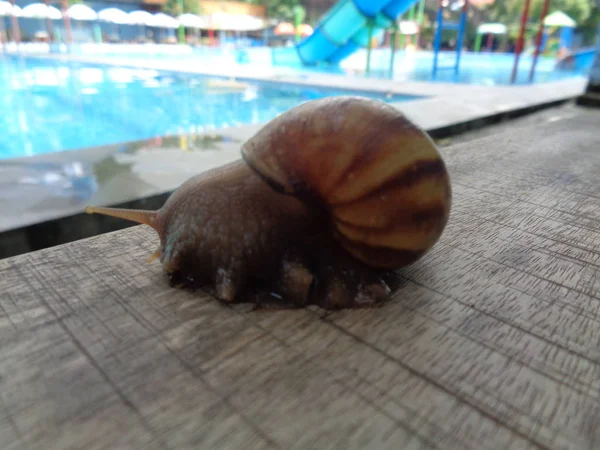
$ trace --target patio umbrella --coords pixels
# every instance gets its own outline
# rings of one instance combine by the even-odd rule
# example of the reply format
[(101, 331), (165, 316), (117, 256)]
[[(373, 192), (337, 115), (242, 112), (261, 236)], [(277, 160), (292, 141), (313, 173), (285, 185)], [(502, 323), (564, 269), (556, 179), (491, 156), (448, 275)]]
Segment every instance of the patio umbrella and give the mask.
[[(75, 4), (66, 9), (66, 14), (69, 18), (73, 20), (90, 22), (91, 21), (96, 21), (98, 18), (98, 14), (94, 10), (87, 6), (82, 4)], [(102, 41), (101, 35), (101, 31), (98, 24), (95, 24), (94, 29), (94, 36), (97, 43)]]
[(417, 23), (418, 22), (412, 21), (407, 20), (405, 21), (400, 21), (399, 24), (399, 28), (400, 32), (404, 35), (414, 35), (418, 33), (419, 31), (419, 27)]
[(137, 10), (128, 13), (129, 18), (131, 24), (146, 26), (155, 26), (156, 21), (155, 17), (150, 13), (146, 11), (141, 10)]
[(264, 27), (264, 21), (257, 17), (246, 15), (241, 15), (236, 18), (235, 24), (237, 30), (244, 31), (253, 31), (258, 30)]
[(206, 27), (207, 23), (203, 18), (194, 14), (186, 13), (176, 17), (180, 24), (187, 28), (195, 28), (200, 29)]
[(237, 36), (239, 37), (241, 32), (245, 32), (260, 29), (264, 27), (263, 22), (261, 19), (249, 15), (241, 14), (231, 14), (220, 12), (218, 12), (212, 15), (211, 19), (212, 29), (235, 31)]
[(153, 17), (155, 21), (153, 26), (158, 27), (174, 29), (179, 28), (180, 24), (178, 20), (164, 13), (155, 13)]
[(70, 6), (67, 10), (67, 14), (70, 18), (74, 20), (85, 21), (93, 21), (98, 19), (98, 14), (94, 10), (87, 6), (82, 4), (77, 4)]
[(561, 11), (557, 11), (547, 16), (546, 16), (543, 22), (544, 26), (551, 27), (558, 27), (562, 28), (564, 27), (573, 28), (577, 25), (575, 21), (567, 15)]
[(560, 42), (559, 47), (569, 49), (571, 46), (574, 29), (577, 25), (576, 21), (561, 11), (557, 11), (547, 16), (546, 16), (543, 22), (544, 27), (556, 28), (560, 28)]
[(111, 7), (100, 10), (97, 14), (100, 21), (112, 23), (120, 25), (125, 24), (131, 24), (131, 19), (128, 13), (115, 7)]
[(20, 7), (16, 5), (12, 5), (10, 2), (2, 0), (1, 2), (0, 0), (0, 16), (9, 16), (14, 14), (14, 15), (18, 16), (22, 13), (20, 12), (22, 11)]
[(98, 11), (98, 20), (102, 22), (114, 24), (117, 39), (120, 39), (119, 32), (119, 25), (124, 25), (131, 24), (131, 20), (129, 14), (126, 12), (117, 8), (111, 7)]
[(286, 35), (294, 35), (295, 33), (295, 28), (293, 24), (289, 22), (281, 22), (276, 26), (274, 30), (274, 34), (279, 36)]
[(178, 20), (164, 13), (161, 12), (154, 14), (155, 22), (153, 26), (160, 28), (169, 29), (176, 29), (180, 27), (180, 24)]
[(21, 12), (21, 16), (26, 18), (39, 19), (43, 22), (45, 19), (46, 23), (46, 28), (51, 40), (53, 35), (52, 29), (51, 20), (59, 20), (63, 18), (61, 11), (54, 7), (46, 4), (40, 3), (33, 3), (24, 7)]
[(480, 25), (477, 30), (478, 33), (485, 34), (504, 34), (508, 31), (506, 25), (498, 23), (486, 23), (481, 25)]
[(155, 26), (156, 20), (154, 16), (150, 13), (146, 11), (140, 10), (136, 10), (128, 13), (131, 24), (139, 26), (145, 36), (145, 26)]
[(26, 6), (22, 8), (21, 15), (23, 17), (29, 18), (46, 19), (60, 20), (62, 17), (62, 13), (56, 8), (52, 6), (41, 3), (34, 3)]
[(196, 29), (195, 36), (197, 39), (199, 35), (198, 29), (207, 28), (207, 20), (201, 17), (194, 14), (189, 13), (185, 13), (178, 16), (177, 19), (181, 25), (186, 28)]
[(298, 30), (301, 36), (308, 36), (312, 34), (314, 30), (313, 31), (313, 27), (308, 24), (304, 23), (305, 24), (301, 24), (298, 28)]
[(491, 49), (493, 43), (494, 35), (503, 35), (507, 33), (507, 29), (506, 25), (499, 23), (484, 23), (477, 28), (477, 32), (476, 39), (474, 46), (474, 51), (479, 52), (481, 48), (481, 44), (482, 38), (484, 34), (488, 34), (488, 41), (487, 45), (488, 49)]

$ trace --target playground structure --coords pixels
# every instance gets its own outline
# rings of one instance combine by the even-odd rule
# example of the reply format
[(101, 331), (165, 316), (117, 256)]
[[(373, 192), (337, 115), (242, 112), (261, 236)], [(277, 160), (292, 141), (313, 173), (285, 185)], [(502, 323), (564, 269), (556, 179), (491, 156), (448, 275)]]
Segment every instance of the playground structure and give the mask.
[[(425, 0), (339, 0), (323, 17), (312, 34), (296, 44), (296, 51), (301, 63), (305, 65), (337, 64), (360, 48), (366, 49), (367, 53), (365, 73), (370, 74), (371, 54), (374, 39), (378, 39), (387, 31), (391, 31), (391, 50), (389, 73), (393, 74), (394, 63), (400, 19), (408, 11), (408, 23), (416, 23), (417, 29), (423, 24)], [(433, 47), (432, 78), (436, 79), (437, 71), (451, 69), (457, 77), (459, 73), (467, 20), (471, 0), (439, 0), (435, 24)], [(510, 78), (511, 83), (516, 83), (519, 61), (524, 50), (527, 26), (537, 27), (528, 81), (533, 81), (538, 58), (547, 43), (549, 31), (559, 27), (561, 31), (560, 44), (562, 48), (570, 49), (575, 22), (563, 13), (558, 11), (548, 15), (550, 0), (544, 0), (542, 12), (533, 24), (530, 23), (530, 8), (531, 0), (524, 0), (515, 51), (513, 67)], [(438, 62), (442, 44), (442, 34), (444, 30), (456, 31), (455, 62), (450, 66), (440, 66)], [(487, 48), (491, 49), (494, 35), (507, 35), (507, 26), (499, 23), (484, 24), (478, 28), (474, 48), (475, 53), (480, 51), (483, 35), (488, 34)], [(578, 60), (587, 61), (587, 51)], [(415, 12), (418, 3), (418, 14), (415, 22)], [(404, 34), (400, 34), (401, 42), (404, 42)], [(458, 14), (458, 18), (452, 21), (452, 16)], [(445, 15), (450, 16), (450, 20), (445, 19)]]
[[(457, 30), (458, 34), (455, 48), (456, 54), (455, 65), (451, 67), (454, 71), (455, 76), (458, 75), (461, 51), (462, 51), (466, 22), (469, 5), (469, 0), (462, 0), (463, 4), (462, 3), (461, 13), (458, 25), (451, 23), (445, 24), (443, 15), (444, 9), (444, 0), (439, 0), (438, 10), (436, 20), (436, 29), (433, 47), (434, 53), (433, 60), (432, 77), (435, 78), (439, 69), (438, 66), (438, 60), (440, 49), (442, 33), (444, 29)], [(456, 3), (460, 6), (460, 2)]]
[[(557, 55), (559, 49), (570, 50), (572, 47), (573, 36), (576, 25), (575, 21), (561, 11), (556, 11), (549, 15), (546, 15), (543, 19), (543, 33), (540, 51), (548, 55)], [(484, 47), (487, 51), (491, 51), (497, 36), (501, 36), (506, 39), (510, 28), (500, 23), (484, 23), (477, 28), (475, 41), (473, 51), (478, 52), (482, 51), (482, 41), (485, 35), (487, 38)], [(560, 35), (556, 42), (556, 47), (553, 48), (550, 37), (557, 29), (560, 30)], [(537, 32), (537, 26), (535, 31)]]
[(506, 37), (508, 29), (506, 25), (499, 23), (485, 23), (480, 25), (477, 29), (476, 33), (476, 37), (473, 50), (475, 52), (480, 52), (482, 45), (482, 40), (485, 35), (487, 35), (486, 48), (488, 51), (492, 50), (494, 40), (496, 36), (500, 35)]
[(315, 29), (313, 34), (298, 44), (297, 49), (299, 57), (304, 64), (313, 64), (323, 62), (335, 64), (362, 47), (366, 47), (370, 53), (373, 38), (383, 35), (384, 30), (391, 28), (397, 32), (397, 19), (417, 1), (414, 0), (341, 0), (327, 13)]
[[(418, 43), (423, 28), (425, 13), (425, 0), (339, 0), (322, 18), (314, 29), (304, 22), (304, 8), (295, 7), (293, 23), (279, 23), (275, 28), (288, 28), (283, 34), (288, 43), (286, 48), (266, 48), (257, 56), (252, 56), (243, 48), (237, 47), (236, 38), (230, 39), (223, 33), (218, 42), (226, 42), (228, 47), (234, 42), (237, 63), (245, 63), (260, 60), (277, 65), (308, 66), (326, 66), (326, 70), (337, 70), (339, 63), (361, 49), (358, 63), (352, 70), (371, 74), (372, 53), (376, 54), (377, 72), (387, 71), (387, 52), (389, 48), (389, 76), (393, 77), (398, 48), (408, 50), (405, 41), (415, 35)], [(592, 51), (580, 51), (563, 55), (572, 45), (575, 22), (559, 10), (548, 15), (549, 0), (545, 0), (542, 14), (533, 21), (529, 16), (530, 0), (523, 0), (523, 9), (520, 24), (487, 23), (479, 26), (475, 38), (474, 53), (481, 51), (483, 37), (487, 35), (486, 49), (491, 50), (497, 34), (507, 38), (509, 28), (513, 38), (516, 30), (515, 25), (519, 28), (514, 54), (514, 65), (510, 80), (514, 83), (519, 62), (525, 46), (525, 35), (530, 40), (535, 32), (535, 46), (528, 45), (528, 51), (533, 47), (529, 81), (533, 79), (538, 58), (544, 49), (548, 56), (549, 35), (560, 29), (560, 52), (557, 52), (556, 68), (582, 70), (591, 64)], [(452, 70), (453, 77), (463, 76), (460, 70), (468, 17), (473, 8), (494, 0), (438, 0), (436, 13), (429, 18), (428, 26), (433, 24), (431, 79), (436, 79), (440, 71)], [(182, 14), (176, 20), (162, 13), (152, 15), (144, 11), (122, 12), (128, 19), (108, 18), (102, 15), (113, 7), (96, 13), (83, 5), (72, 5), (63, 14), (55, 8), (56, 17), (47, 16), (49, 30), (52, 20), (64, 19), (66, 35), (70, 28), (66, 26), (70, 18), (92, 21), (132, 24), (133, 14), (145, 15), (135, 23), (141, 28), (148, 26), (157, 27), (160, 15), (161, 25), (171, 29), (179, 28), (208, 29), (211, 43), (213, 39), (213, 23), (198, 25), (193, 14)], [(17, 17), (10, 12), (15, 8), (8, 2), (0, 0), (0, 19), (10, 15), (15, 23)], [(387, 40), (384, 60), (381, 52), (373, 52), (373, 48), (379, 45), (383, 37)], [(70, 14), (76, 8), (86, 8), (91, 17)], [(38, 3), (26, 7), (23, 11), (34, 6), (41, 11), (53, 7)], [(264, 27), (262, 45), (268, 47), (268, 33)], [(18, 44), (19, 27), (15, 24), (12, 31)], [(67, 52), (73, 51), (69, 37), (65, 40)], [(46, 15), (31, 15), (21, 14), (22, 17), (46, 17)], [(455, 55), (454, 61), (450, 64), (446, 55)], [(142, 22), (146, 16), (153, 23)], [(503, 60), (510, 64), (511, 55)], [(463, 66), (471, 61), (469, 54)], [(449, 31), (457, 33), (449, 39)], [(102, 37), (94, 39), (102, 44)], [(449, 47), (444, 43), (451, 40)], [(506, 66), (502, 72), (508, 73)]]

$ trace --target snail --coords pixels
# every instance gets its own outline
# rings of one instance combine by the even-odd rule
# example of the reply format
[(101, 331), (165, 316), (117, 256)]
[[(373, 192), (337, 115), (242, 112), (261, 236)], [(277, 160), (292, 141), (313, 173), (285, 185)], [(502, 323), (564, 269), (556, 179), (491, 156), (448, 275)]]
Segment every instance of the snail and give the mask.
[(253, 302), (261, 292), (273, 293), (296, 308), (314, 304), (328, 310), (382, 305), (392, 292), (384, 280), (385, 274), (416, 262), (438, 242), (448, 220), (451, 206), (450, 179), (444, 161), (428, 134), (412, 122), (398, 109), (381, 101), (356, 96), (337, 96), (308, 101), (290, 109), (271, 120), (241, 146), (241, 157), (225, 165), (205, 171), (189, 179), (173, 192), (159, 210), (151, 211), (88, 206), (85, 212), (104, 214), (147, 225), (157, 232), (161, 244), (149, 260), (158, 258), (170, 279), (204, 286), (223, 302)]

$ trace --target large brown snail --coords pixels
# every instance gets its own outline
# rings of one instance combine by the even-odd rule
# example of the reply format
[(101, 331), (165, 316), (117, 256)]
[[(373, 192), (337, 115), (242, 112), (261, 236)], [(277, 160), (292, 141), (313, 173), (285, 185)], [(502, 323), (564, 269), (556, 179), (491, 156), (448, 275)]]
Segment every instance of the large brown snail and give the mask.
[(330, 309), (377, 305), (389, 297), (390, 290), (381, 277), (387, 272), (411, 264), (423, 256), (439, 239), (447, 223), (451, 205), (450, 180), (444, 162), (430, 137), (391, 105), (367, 98), (339, 96), (306, 102), (276, 117), (242, 145), (240, 160), (200, 174), (183, 183), (157, 212), (97, 207), (87, 207), (86, 212), (104, 214), (149, 225), (159, 234), (160, 246), (152, 258), (158, 257), (171, 278), (212, 288), (215, 296), (224, 301), (253, 301), (261, 293), (274, 293), (295, 306), (314, 304)]

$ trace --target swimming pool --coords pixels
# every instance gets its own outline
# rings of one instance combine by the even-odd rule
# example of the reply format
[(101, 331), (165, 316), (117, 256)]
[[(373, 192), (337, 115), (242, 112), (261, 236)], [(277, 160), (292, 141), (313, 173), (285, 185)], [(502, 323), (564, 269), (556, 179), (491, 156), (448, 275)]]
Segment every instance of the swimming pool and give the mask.
[[(438, 54), (438, 73), (433, 77), (432, 70), (434, 57), (433, 52), (424, 50), (414, 51), (397, 50), (395, 54), (393, 72), (390, 73), (391, 50), (385, 47), (373, 49), (371, 53), (371, 72), (366, 76), (367, 51), (363, 49), (358, 50), (342, 61), (338, 66), (329, 65), (303, 66), (294, 47), (278, 47), (274, 48), (260, 47), (236, 48), (226, 46), (220, 47), (199, 47), (177, 46), (174, 52), (173, 46), (159, 45), (96, 45), (92, 44), (73, 47), (76, 54), (119, 58), (126, 57), (131, 60), (156, 59), (163, 61), (181, 61), (201, 67), (206, 65), (237, 68), (249, 68), (269, 72), (275, 69), (280, 73), (300, 74), (321, 73), (343, 75), (347, 74), (404, 81), (444, 82), (493, 86), (512, 84), (510, 79), (516, 55), (510, 53), (462, 51), (459, 70), (457, 76), (452, 69), (456, 60), (456, 53), (452, 51), (443, 51)], [(541, 83), (588, 75), (593, 58), (588, 58), (582, 66), (571, 69), (557, 69), (557, 59), (542, 55), (538, 58), (533, 83)], [(530, 48), (521, 55), (519, 60), (516, 84), (529, 84), (528, 76), (533, 60)]]
[[(510, 53), (468, 52), (462, 52), (460, 59), (459, 70), (456, 75), (454, 69), (456, 58), (456, 52), (446, 51), (438, 53), (438, 70), (434, 77), (433, 70), (434, 53), (422, 51), (413, 53), (404, 53), (396, 55), (393, 75), (393, 79), (397, 81), (415, 81), (472, 84), (490, 86), (511, 85), (511, 74), (515, 60), (515, 55)], [(536, 64), (533, 83), (543, 83), (562, 80), (587, 75), (589, 67), (559, 70), (556, 66), (557, 62), (555, 58), (540, 56)], [(389, 78), (390, 53), (386, 48), (372, 54), (370, 76), (374, 78)], [(515, 83), (519, 85), (529, 84), (529, 74), (533, 61), (532, 54), (523, 54), (519, 59)], [(342, 71), (363, 74), (366, 64), (366, 54), (357, 52), (341, 65)]]
[(324, 97), (354, 93), (390, 102), (397, 102), (416, 98), (412, 96), (379, 94), (363, 92), (295, 86), (272, 83), (231, 83), (222, 79), (137, 69), (42, 60), (30, 57), (0, 56), (0, 159), (41, 154), (192, 132), (200, 132), (225, 127), (263, 122), (304, 101)]

